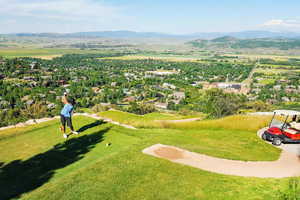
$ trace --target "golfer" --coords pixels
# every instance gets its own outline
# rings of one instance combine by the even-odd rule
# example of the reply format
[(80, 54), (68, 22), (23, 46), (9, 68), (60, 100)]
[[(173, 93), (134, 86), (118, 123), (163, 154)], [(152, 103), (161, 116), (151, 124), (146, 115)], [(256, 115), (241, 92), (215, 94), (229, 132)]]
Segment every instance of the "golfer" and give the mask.
[(61, 132), (63, 132), (63, 136), (64, 138), (68, 138), (68, 135), (66, 133), (66, 124), (71, 129), (72, 133), (77, 135), (79, 133), (75, 131), (74, 130), (72, 122), (72, 114), (74, 107), (74, 103), (75, 103), (73, 99), (67, 97), (67, 96), (66, 92), (62, 98), (62, 101), (64, 104), (63, 110), (62, 108), (60, 115), (61, 119), (61, 124), (62, 124), (60, 128)]

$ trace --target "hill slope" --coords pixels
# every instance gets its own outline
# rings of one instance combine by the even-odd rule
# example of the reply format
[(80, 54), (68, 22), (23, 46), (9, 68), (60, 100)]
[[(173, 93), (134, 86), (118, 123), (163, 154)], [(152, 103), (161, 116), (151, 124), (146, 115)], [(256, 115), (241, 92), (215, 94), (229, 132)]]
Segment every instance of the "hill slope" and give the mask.
[[(46, 199), (109, 199), (221, 199), (258, 199), (274, 199), (274, 190), (280, 189), (287, 182), (284, 180), (245, 178), (220, 175), (176, 164), (142, 154), (140, 150), (157, 143), (161, 143), (178, 146), (192, 151), (229, 159), (246, 160), (276, 160), (279, 155), (279, 150), (257, 139), (256, 132), (205, 127), (198, 129), (144, 129), (132, 130), (99, 122), (90, 118), (81, 116), (74, 118), (74, 126), (82, 132), (77, 136), (72, 135), (66, 142), (58, 131), (59, 121), (56, 120), (33, 126), (19, 129), (13, 129), (0, 133), (0, 200), (19, 198), (31, 200)], [(105, 147), (107, 142), (111, 142), (111, 146)], [(272, 185), (272, 188), (266, 188), (265, 185)]]
[(210, 40), (201, 40), (203, 39), (194, 40), (187, 43), (190, 44), (196, 47), (203, 48), (224, 48), (224, 47), (236, 49), (248, 48), (252, 49), (257, 48), (275, 48), (283, 50), (292, 49), (299, 49), (300, 47), (300, 39), (294, 39), (272, 38), (267, 38), (245, 39), (239, 39), (234, 37), (228, 36), (223, 36), (225, 37), (221, 37)]

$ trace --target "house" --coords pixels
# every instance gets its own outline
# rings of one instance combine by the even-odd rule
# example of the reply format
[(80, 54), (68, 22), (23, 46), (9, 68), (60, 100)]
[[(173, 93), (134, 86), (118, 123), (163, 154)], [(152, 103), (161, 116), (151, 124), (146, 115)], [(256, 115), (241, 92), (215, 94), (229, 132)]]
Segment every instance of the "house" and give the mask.
[(275, 85), (273, 88), (273, 89), (279, 91), (277, 90), (281, 90), (281, 85)]
[(160, 103), (158, 102), (154, 104), (157, 109), (165, 109), (163, 110), (167, 109), (167, 105), (169, 104), (165, 103)]
[(47, 105), (47, 108), (49, 109), (53, 109), (57, 106), (55, 105), (57, 104), (51, 103)]
[(172, 96), (176, 99), (179, 99), (180, 100), (185, 98), (185, 93), (183, 92), (174, 92)]
[(34, 77), (30, 76), (25, 76), (24, 75), (23, 80), (30, 81), (34, 81), (36, 79)]
[(38, 86), (38, 82), (34, 81), (32, 81), (28, 84), (32, 87), (34, 87)]
[(290, 102), (290, 99), (287, 97), (282, 97), (282, 100), (286, 102)]
[(30, 65), (31, 69), (33, 69), (37, 66), (37, 62), (32, 62)]
[(284, 90), (286, 91), (284, 92), (289, 93), (297, 93), (297, 89), (294, 89), (288, 88)]
[(169, 88), (175, 90), (176, 88), (176, 86), (172, 84), (167, 83), (163, 83), (162, 87), (167, 88)]
[(111, 104), (109, 103), (100, 103), (101, 106), (111, 106)]
[(96, 93), (96, 94), (102, 92), (99, 90), (102, 90), (98, 87), (92, 87), (93, 92)]
[(46, 98), (46, 95), (44, 94), (39, 94), (38, 96), (41, 98)]
[(124, 73), (124, 76), (127, 77), (134, 77), (135, 75), (131, 73)]
[(69, 84), (64, 84), (62, 87), (66, 88), (72, 86)]
[(56, 82), (60, 85), (64, 85), (68, 83), (64, 80), (59, 80)]
[(28, 100), (27, 102), (26, 100), (26, 105), (30, 105), (29, 106), (33, 104), (34, 104), (34, 100)]
[(146, 73), (155, 75), (160, 76), (167, 76), (175, 74), (177, 74), (181, 71), (172, 70), (174, 71), (170, 70), (159, 70), (155, 71), (147, 71)]
[(220, 89), (230, 89), (241, 90), (242, 86), (241, 84), (231, 83), (217, 83), (217, 87)]
[(132, 102), (136, 101), (136, 98), (134, 96), (130, 96), (125, 98), (124, 97), (123, 102)]
[(289, 81), (290, 80), (282, 79), (278, 81), (281, 83), (288, 83)]

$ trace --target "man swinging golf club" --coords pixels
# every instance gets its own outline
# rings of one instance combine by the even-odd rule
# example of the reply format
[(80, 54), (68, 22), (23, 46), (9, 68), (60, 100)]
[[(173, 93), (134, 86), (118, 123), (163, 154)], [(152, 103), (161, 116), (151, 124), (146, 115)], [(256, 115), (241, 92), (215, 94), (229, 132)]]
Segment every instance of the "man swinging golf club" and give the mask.
[(72, 114), (74, 107), (74, 103), (75, 103), (73, 99), (67, 97), (67, 93), (64, 93), (63, 98), (62, 96), (62, 101), (64, 104), (63, 110), (62, 108), (60, 115), (61, 119), (61, 124), (62, 124), (60, 128), (61, 132), (63, 132), (63, 136), (64, 138), (68, 138), (68, 135), (66, 133), (66, 124), (71, 129), (72, 133), (77, 135), (79, 133), (75, 131), (74, 130), (72, 122)]

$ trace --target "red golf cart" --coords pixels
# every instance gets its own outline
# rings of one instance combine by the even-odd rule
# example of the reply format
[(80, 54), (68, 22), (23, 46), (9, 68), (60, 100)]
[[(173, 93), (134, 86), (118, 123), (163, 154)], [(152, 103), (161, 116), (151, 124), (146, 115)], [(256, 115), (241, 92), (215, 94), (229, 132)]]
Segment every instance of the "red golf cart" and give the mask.
[(287, 110), (275, 110), (274, 113), (273, 117), (270, 123), (269, 127), (261, 136), (263, 140), (271, 141), (273, 145), (279, 146), (283, 143), (300, 143), (300, 113), (299, 111)]

